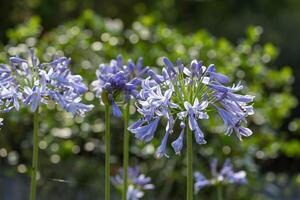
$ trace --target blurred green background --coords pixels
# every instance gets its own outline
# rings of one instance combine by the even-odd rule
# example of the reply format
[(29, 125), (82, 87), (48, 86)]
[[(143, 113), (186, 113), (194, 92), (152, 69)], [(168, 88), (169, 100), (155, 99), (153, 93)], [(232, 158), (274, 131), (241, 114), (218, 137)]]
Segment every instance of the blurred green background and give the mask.
[[(179, 57), (186, 63), (192, 58), (202, 59), (206, 65), (214, 63), (219, 71), (228, 74), (233, 81), (242, 80), (246, 87), (245, 92), (256, 96), (254, 105), (256, 113), (250, 120), (249, 126), (255, 134), (241, 143), (234, 137), (223, 136), (224, 128), (218, 119), (203, 122), (208, 143), (202, 146), (194, 146), (194, 168), (209, 176), (209, 161), (217, 157), (221, 162), (230, 157), (233, 161), (236, 170), (247, 170), (248, 184), (243, 186), (229, 186), (224, 189), (225, 199), (238, 200), (300, 200), (300, 124), (298, 99), (300, 95), (300, 69), (300, 0), (257, 0), (249, 1), (227, 0), (168, 0), (162, 1), (144, 0), (140, 1), (128, 0), (84, 0), (1, 0), (0, 5), (0, 63), (8, 63), (8, 56), (24, 54), (30, 46), (36, 47), (41, 60), (49, 61), (54, 54), (64, 55), (72, 58), (72, 71), (82, 75), (88, 85), (95, 79), (95, 71), (100, 62), (107, 62), (119, 54), (127, 58), (136, 59), (140, 56), (144, 57), (144, 65), (162, 67), (162, 57), (167, 56), (174, 61)], [(93, 94), (89, 92), (84, 97), (84, 101), (95, 104), (96, 108), (84, 118), (74, 117), (56, 109), (54, 104), (43, 107), (40, 140), (39, 184), (38, 195), (41, 200), (55, 199), (85, 200), (104, 199), (104, 132), (103, 109)], [(1, 115), (5, 121), (0, 133), (0, 200), (22, 200), (27, 198), (31, 160), (32, 142), (32, 117), (26, 110)], [(155, 159), (153, 155), (163, 135), (163, 129), (160, 130), (151, 144), (144, 144), (131, 139), (130, 166), (139, 165), (144, 173), (151, 176), (156, 189), (146, 192), (144, 199), (181, 200), (185, 198), (185, 156), (175, 156), (172, 149), (168, 149), (169, 159)], [(113, 142), (112, 147), (112, 175), (116, 172), (122, 162), (122, 122), (118, 119), (112, 119)], [(194, 199), (215, 199), (215, 188), (205, 188)], [(113, 199), (120, 199), (120, 193), (113, 190)], [(133, 120), (138, 117), (133, 108), (132, 113)]]

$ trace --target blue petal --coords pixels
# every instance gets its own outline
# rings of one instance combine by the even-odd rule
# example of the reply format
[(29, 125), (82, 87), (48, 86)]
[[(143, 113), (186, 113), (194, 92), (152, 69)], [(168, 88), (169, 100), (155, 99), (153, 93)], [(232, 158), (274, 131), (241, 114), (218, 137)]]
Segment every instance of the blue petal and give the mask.
[(195, 139), (198, 144), (206, 144), (207, 142), (205, 141), (203, 132), (201, 130), (197, 124), (194, 131), (194, 133)]
[(17, 57), (12, 57), (8, 60), (11, 60), (9, 61), (15, 64), (20, 64), (24, 62), (27, 63), (27, 61), (21, 58)]
[(226, 159), (221, 169), (220, 174), (223, 175), (227, 174), (228, 173), (233, 170), (233, 167), (230, 159)]
[(181, 60), (179, 59), (177, 59), (176, 63), (178, 67), (180, 73), (182, 73), (184, 69), (184, 66)]
[(221, 118), (226, 126), (234, 126), (234, 121), (233, 123), (234, 116), (225, 110), (221, 108), (220, 108), (214, 104), (211, 104), (218, 112)]
[(225, 92), (223, 93), (228, 92), (232, 91), (232, 89), (231, 88), (220, 85), (212, 84), (206, 84), (213, 89), (218, 90), (216, 91)]
[(170, 79), (169, 75), (166, 69), (164, 67), (162, 70), (162, 75), (165, 81)]
[(198, 76), (202, 75), (202, 63), (197, 61), (198, 60), (193, 60), (191, 63), (190, 67), (192, 74), (192, 76)]
[(65, 106), (65, 110), (73, 114), (74, 115), (78, 115), (83, 116), (85, 112), (87, 112), (91, 110), (94, 106), (92, 105), (88, 105), (81, 103), (72, 102)]
[(225, 84), (230, 82), (228, 81), (230, 81), (228, 77), (224, 75), (219, 73), (212, 72), (210, 73), (211, 77), (212, 78), (218, 81), (220, 81), (218, 82)]
[(44, 66), (47, 65), (51, 65), (55, 67), (59, 64), (65, 62), (69, 61), (70, 63), (70, 59), (69, 59), (65, 57), (60, 57), (58, 58), (57, 58), (51, 62), (49, 63), (44, 63), (40, 65)]
[(234, 129), (239, 140), (242, 140), (242, 136), (247, 137), (251, 136), (252, 135), (252, 131), (248, 128), (247, 128), (240, 126), (235, 128)]
[(139, 119), (139, 120), (130, 125), (128, 128), (129, 131), (133, 130), (139, 127), (144, 123), (144, 119)]
[(136, 67), (138, 72), (141, 72), (142, 70), (143, 64), (142, 66), (143, 60), (143, 58), (141, 57), (139, 57), (137, 62)]
[(19, 110), (20, 107), (17, 95), (17, 94), (16, 92), (13, 96), (13, 101), (14, 107), (17, 109), (15, 110)]
[(63, 108), (65, 108), (66, 104), (66, 103), (63, 98), (62, 95), (57, 92), (55, 92), (51, 90), (49, 90), (49, 94), (53, 100), (57, 103)]
[(165, 134), (161, 144), (158, 148), (156, 152), (156, 157), (159, 158), (163, 157), (164, 156), (168, 157), (166, 154), (166, 146), (169, 134), (169, 132), (168, 130)]
[(143, 75), (148, 72), (149, 68), (150, 67), (144, 67), (143, 69), (138, 72), (137, 77), (141, 77)]
[(195, 192), (198, 192), (200, 190), (204, 187), (209, 185), (211, 183), (199, 172), (195, 172), (194, 175), (195, 179), (194, 188)]
[(230, 93), (229, 94), (228, 92), (227, 97), (240, 102), (249, 103), (253, 101), (254, 100), (254, 96), (250, 95), (242, 95)]
[(118, 55), (116, 59), (117, 65), (117, 66), (121, 68), (122, 66), (123, 68), (123, 59), (121, 55)]
[(213, 159), (210, 164), (211, 172), (213, 177), (214, 177), (218, 176), (217, 171), (218, 160), (217, 159)]
[(131, 132), (134, 133), (136, 138), (143, 141), (148, 142), (153, 139), (154, 134), (157, 128), (160, 118), (155, 118), (152, 122), (146, 125), (142, 126), (140, 126), (134, 129), (130, 129)]
[(35, 51), (34, 48), (30, 48), (29, 52), (33, 66), (36, 66), (38, 64), (38, 60), (35, 55)]
[(142, 81), (140, 79), (136, 78), (132, 79), (129, 83), (135, 85), (135, 86), (140, 85), (141, 85)]
[(134, 73), (135, 65), (132, 60), (128, 60), (128, 64), (127, 64), (129, 72), (130, 73)]
[(207, 72), (212, 73), (210, 72), (215, 72), (216, 70), (215, 71), (215, 66), (212, 64), (210, 64), (207, 69)]
[(171, 143), (173, 144), (171, 144), (174, 150), (176, 155), (179, 155), (180, 154), (183, 147), (183, 141), (184, 131), (184, 127), (181, 131), (180, 135), (179, 136), (176, 140)]
[(174, 72), (172, 73), (176, 74), (176, 71), (173, 64), (168, 58), (164, 57), (163, 60), (163, 61), (167, 67), (167, 70), (170, 72)]
[(229, 183), (244, 184), (248, 183), (247, 182), (246, 176), (246, 172), (244, 171), (240, 171), (238, 172), (234, 172), (230, 173), (227, 177)]
[(71, 82), (70, 85), (74, 87), (74, 89), (78, 94), (82, 94), (88, 91), (88, 90), (87, 86), (82, 83), (77, 81), (78, 82)]
[(2, 73), (11, 73), (11, 71), (8, 66), (4, 65), (5, 64), (0, 64), (0, 71), (2, 76)]
[(189, 122), (189, 126), (192, 131), (194, 131), (198, 125), (197, 126), (197, 122), (194, 116), (192, 115), (194, 114), (189, 114), (188, 118)]
[(112, 106), (113, 114), (114, 116), (119, 118), (122, 117), (122, 113), (120, 109), (115, 103), (116, 102), (112, 101)]
[(162, 76), (158, 75), (152, 70), (148, 70), (147, 74), (158, 83), (160, 83), (164, 80)]
[(36, 93), (34, 93), (31, 98), (31, 103), (30, 112), (35, 112), (39, 104), (39, 98)]

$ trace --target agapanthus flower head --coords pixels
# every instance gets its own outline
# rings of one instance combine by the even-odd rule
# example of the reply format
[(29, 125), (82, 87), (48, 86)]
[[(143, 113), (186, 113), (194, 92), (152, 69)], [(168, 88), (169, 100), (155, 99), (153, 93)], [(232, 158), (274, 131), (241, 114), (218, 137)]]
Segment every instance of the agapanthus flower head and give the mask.
[(211, 161), (211, 178), (206, 178), (203, 174), (199, 172), (195, 172), (194, 175), (195, 179), (194, 188), (196, 193), (200, 191), (203, 188), (208, 186), (212, 186), (222, 184), (246, 184), (247, 182), (246, 176), (246, 172), (244, 171), (233, 172), (233, 167), (231, 162), (230, 159), (225, 160), (225, 161), (220, 171), (217, 170), (218, 164), (217, 158)]
[(246, 122), (246, 117), (254, 113), (252, 105), (248, 105), (253, 101), (254, 97), (249, 95), (236, 94), (244, 87), (239, 83), (230, 87), (226, 85), (229, 83), (229, 77), (217, 72), (213, 64), (206, 68), (201, 61), (193, 60), (188, 67), (184, 66), (182, 62), (178, 60), (176, 66), (167, 58), (163, 58), (165, 65), (160, 76), (151, 70), (146, 71), (149, 77), (141, 82), (142, 88), (140, 92), (137, 106), (142, 118), (131, 125), (128, 129), (134, 134), (137, 139), (148, 142), (153, 138), (158, 125), (162, 118), (167, 118), (167, 123), (165, 133), (161, 144), (156, 151), (156, 156), (159, 157), (166, 155), (166, 148), (169, 135), (173, 133), (173, 128), (177, 121), (180, 126), (180, 131), (176, 140), (172, 142), (172, 146), (176, 154), (180, 154), (183, 147), (183, 141), (186, 133), (184, 129), (188, 128), (193, 132), (195, 139), (198, 144), (205, 144), (206, 142), (202, 128), (199, 122), (209, 118), (209, 111), (215, 110), (219, 114), (227, 128), (226, 134), (229, 135), (234, 131), (240, 140), (244, 136), (249, 136), (252, 134), (251, 130), (243, 126)]
[[(134, 168), (129, 167), (128, 170), (128, 183), (127, 200), (137, 200), (143, 197), (144, 195), (144, 190), (150, 190), (154, 189), (154, 185), (151, 182), (151, 178), (141, 173), (138, 167), (134, 167)], [(114, 186), (118, 189), (122, 189), (123, 183), (123, 172), (124, 172), (123, 168), (120, 168), (115, 176), (111, 177), (111, 181)]]
[(94, 90), (101, 103), (109, 105), (112, 105), (114, 116), (120, 117), (122, 114), (117, 104), (123, 104), (127, 102), (131, 97), (135, 98), (139, 98), (138, 94), (138, 88), (142, 81), (141, 77), (148, 71), (148, 67), (142, 67), (142, 58), (139, 58), (136, 64), (131, 60), (128, 60), (128, 62), (124, 64), (122, 56), (119, 56), (115, 59), (111, 60), (109, 64), (100, 64), (98, 69), (96, 72), (97, 79), (92, 84)]
[(72, 74), (69, 67), (71, 59), (64, 57), (57, 57), (48, 63), (40, 63), (38, 58), (37, 58), (33, 49), (30, 49), (28, 58), (24, 59), (16, 56), (10, 58), (10, 65), (2, 64), (0, 66), (0, 111), (7, 112), (13, 109), (19, 110), (21, 106), (29, 108), (31, 112), (35, 112), (40, 104), (47, 104), (50, 100), (58, 104), (65, 110), (75, 115), (84, 115), (87, 111), (91, 110), (94, 106), (80, 103), (82, 94), (87, 91), (87, 86), (84, 84), (81, 76)]

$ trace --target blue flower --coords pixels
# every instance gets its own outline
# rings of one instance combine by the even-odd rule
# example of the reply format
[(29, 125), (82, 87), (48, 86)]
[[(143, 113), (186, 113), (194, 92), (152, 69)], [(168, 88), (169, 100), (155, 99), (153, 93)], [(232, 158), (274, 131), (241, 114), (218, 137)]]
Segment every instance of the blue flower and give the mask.
[(133, 185), (129, 185), (127, 190), (127, 194), (126, 199), (129, 200), (136, 200), (140, 199), (144, 196), (144, 192), (139, 189), (135, 188)]
[(85, 113), (91, 110), (94, 106), (92, 105), (88, 105), (81, 103), (80, 102), (81, 99), (80, 98), (74, 99), (73, 103), (72, 101), (66, 102), (64, 109), (68, 112), (72, 113), (74, 115), (84, 116)]
[[(138, 167), (134, 167), (134, 168), (129, 167), (128, 170), (128, 181), (127, 200), (137, 200), (143, 197), (144, 195), (144, 190), (150, 190), (154, 189), (154, 185), (151, 182), (151, 178), (146, 176), (145, 175), (140, 173), (140, 171)], [(122, 189), (123, 181), (123, 168), (120, 168), (115, 176), (111, 177), (111, 181), (113, 185), (119, 189)]]
[(235, 184), (233, 183), (240, 184), (246, 184), (247, 182), (246, 176), (246, 172), (245, 171), (241, 171), (235, 172), (233, 171), (233, 167), (231, 162), (230, 159), (226, 159), (220, 172), (220, 173), (224, 178), (224, 180), (231, 184)]
[(242, 140), (242, 136), (243, 136), (247, 137), (252, 135), (252, 131), (248, 128), (242, 126), (241, 123), (245, 118), (247, 115), (247, 114), (240, 116), (239, 117), (236, 113), (238, 112), (233, 112), (227, 111), (224, 109), (220, 108), (217, 106), (213, 104), (212, 105), (218, 112), (224, 123), (227, 127), (226, 135), (231, 135), (234, 130), (236, 134), (239, 139)]
[(26, 86), (25, 85), (24, 92), (26, 96), (26, 97), (23, 102), (25, 106), (30, 106), (30, 112), (34, 112), (37, 108), (41, 102), (42, 96), (41, 98), (42, 88), (43, 87), (39, 87), (39, 84), (40, 83), (36, 82), (33, 87), (32, 90), (30, 87)]
[(166, 151), (169, 135), (172, 134), (175, 123), (179, 121), (181, 125), (181, 130), (179, 136), (171, 144), (176, 154), (179, 154), (183, 147), (183, 141), (185, 134), (185, 126), (193, 132), (195, 139), (198, 144), (205, 144), (206, 142), (204, 133), (200, 122), (209, 118), (208, 111), (216, 109), (227, 127), (226, 135), (230, 135), (234, 130), (239, 140), (244, 136), (249, 136), (252, 134), (251, 130), (243, 126), (246, 122), (246, 118), (254, 113), (253, 106), (249, 104), (253, 101), (254, 97), (250, 95), (237, 94), (243, 89), (241, 82), (231, 87), (227, 85), (230, 80), (227, 76), (217, 72), (215, 66), (211, 64), (207, 69), (201, 61), (192, 60), (189, 67), (185, 67), (182, 62), (178, 59), (176, 66), (167, 58), (162, 58), (165, 65), (160, 76), (151, 70), (146, 71), (149, 77), (142, 81), (137, 104), (137, 110), (142, 116), (142, 120), (139, 120), (127, 129), (135, 134), (137, 138), (148, 143), (152, 139), (156, 130), (159, 119), (166, 118), (167, 122), (166, 131), (161, 143), (156, 152), (157, 157), (167, 156)]
[(12, 85), (7, 85), (3, 86), (0, 86), (0, 111), (4, 112), (8, 112), (12, 109), (14, 108), (17, 110), (19, 110), (20, 106), (19, 100), (21, 97), (21, 93), (18, 92), (18, 88)]
[(19, 110), (20, 106), (29, 107), (30, 112), (35, 112), (41, 104), (46, 104), (50, 101), (53, 101), (58, 104), (67, 111), (75, 115), (83, 115), (94, 107), (93, 106), (80, 103), (81, 99), (81, 95), (87, 91), (87, 87), (83, 82), (82, 76), (77, 75), (73, 75), (69, 69), (70, 59), (63, 57), (56, 58), (50, 63), (40, 63), (33, 49), (30, 49), (28, 59), (23, 59), (15, 56), (10, 58), (10, 66), (2, 64), (0, 66), (0, 111), (7, 112), (13, 109)]
[(230, 82), (228, 81), (230, 81), (228, 77), (222, 74), (216, 72), (215, 66), (213, 64), (209, 66), (207, 70), (207, 73), (209, 73), (211, 79), (213, 79), (223, 84), (226, 84)]
[(98, 69), (96, 72), (97, 79), (92, 84), (94, 90), (101, 103), (113, 106), (113, 113), (116, 117), (120, 117), (122, 114), (117, 105), (119, 104), (123, 104), (128, 101), (131, 97), (135, 98), (139, 98), (138, 93), (139, 95), (138, 88), (141, 84), (142, 76), (148, 71), (148, 67), (142, 68), (142, 58), (139, 58), (136, 64), (132, 60), (128, 60), (127, 64), (124, 64), (121, 56), (118, 56), (115, 60), (111, 60), (109, 64), (100, 64)]
[(218, 163), (217, 159), (213, 159), (210, 166), (211, 168), (211, 178), (207, 179), (204, 175), (199, 172), (195, 172), (194, 175), (195, 179), (194, 188), (196, 193), (200, 191), (203, 187), (210, 186), (212, 186), (222, 184), (226, 185), (227, 184), (247, 184), (246, 173), (245, 171), (241, 171), (235, 172), (233, 171), (233, 167), (231, 162), (230, 159), (225, 160), (225, 161), (220, 171), (217, 170), (218, 164)]
[(179, 119), (183, 119), (186, 117), (188, 117), (188, 121), (189, 127), (194, 133), (196, 141), (199, 144), (205, 144), (206, 142), (204, 139), (204, 135), (199, 126), (197, 122), (197, 119), (208, 119), (208, 116), (206, 112), (203, 111), (208, 107), (208, 102), (205, 100), (200, 104), (197, 98), (196, 97), (193, 107), (189, 102), (185, 101), (184, 104), (184, 106), (186, 110), (179, 113), (178, 114)]
[[(128, 127), (128, 130), (135, 134), (135, 137), (140, 140), (147, 142), (151, 141), (154, 136), (154, 134), (157, 128), (160, 118), (158, 117), (151, 122), (146, 122), (145, 120), (139, 121)], [(142, 125), (145, 123), (147, 123), (146, 125)]]
[(203, 176), (205, 175), (203, 175), (199, 172), (195, 172), (194, 174), (195, 180), (194, 187), (195, 193), (197, 193), (203, 188), (210, 185), (210, 181)]
[(176, 140), (171, 143), (173, 144), (171, 144), (176, 154), (176, 155), (180, 155), (181, 151), (183, 147), (183, 139), (184, 135), (185, 123), (183, 122), (181, 122), (180, 127), (181, 127), (181, 131), (179, 136)]

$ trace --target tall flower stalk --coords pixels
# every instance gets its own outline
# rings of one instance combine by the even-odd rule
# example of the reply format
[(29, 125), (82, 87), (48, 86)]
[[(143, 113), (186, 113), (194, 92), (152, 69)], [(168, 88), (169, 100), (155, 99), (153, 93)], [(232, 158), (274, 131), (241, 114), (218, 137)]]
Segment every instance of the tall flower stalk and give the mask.
[(110, 107), (109, 105), (105, 105), (105, 142), (106, 146), (105, 151), (105, 199), (108, 200), (110, 199), (110, 145), (111, 141), (110, 130)]
[[(96, 72), (97, 79), (92, 84), (93, 88), (96, 93), (96, 96), (100, 99), (100, 103), (105, 105), (106, 109), (106, 113), (108, 113), (107, 109), (110, 107), (112, 108), (112, 112), (115, 117), (122, 117), (122, 112), (119, 106), (125, 106), (124, 113), (124, 139), (123, 164), (124, 172), (123, 191), (122, 200), (126, 199), (128, 183), (127, 178), (127, 174), (129, 155), (129, 136), (127, 128), (128, 127), (129, 115), (130, 99), (140, 99), (138, 90), (140, 86), (142, 81), (142, 77), (149, 68), (142, 68), (142, 60), (143, 59), (139, 58), (136, 64), (129, 59), (125, 65), (121, 56), (119, 56), (108, 64), (100, 64), (98, 69)], [(106, 156), (106, 160), (105, 167), (106, 165), (105, 180), (105, 187), (106, 195), (105, 193), (106, 200), (109, 200), (109, 195), (110, 189), (110, 183), (109, 179), (110, 175), (109, 161), (110, 153), (109, 149), (110, 145), (110, 139), (109, 124), (109, 120), (110, 115), (106, 114)]]
[(37, 109), (34, 113), (34, 126), (33, 143), (34, 143), (33, 148), (32, 165), (32, 176), (31, 185), (30, 196), (30, 200), (34, 200), (36, 195), (36, 179), (38, 163), (38, 146), (39, 138), (38, 140), (39, 126), (39, 114), (38, 107)]
[(187, 136), (187, 198), (185, 199), (189, 200), (193, 199), (193, 157), (192, 140), (192, 134), (188, 127), (186, 132)]
[(145, 142), (151, 141), (161, 119), (166, 117), (167, 123), (164, 135), (161, 144), (156, 151), (156, 156), (160, 158), (167, 155), (166, 151), (169, 135), (173, 133), (173, 128), (178, 120), (181, 130), (177, 139), (171, 143), (175, 153), (179, 155), (183, 147), (183, 140), (185, 133), (187, 136), (187, 200), (193, 199), (193, 193), (192, 189), (193, 179), (192, 156), (193, 158), (192, 135), (194, 135), (196, 143), (201, 144), (207, 144), (201, 127), (199, 121), (208, 119), (210, 111), (216, 111), (219, 115), (227, 127), (226, 135), (230, 135), (234, 132), (241, 141), (242, 136), (250, 136), (253, 131), (243, 126), (246, 122), (246, 117), (254, 113), (252, 105), (248, 105), (253, 101), (254, 96), (237, 94), (244, 87), (239, 83), (230, 87), (226, 85), (229, 83), (229, 78), (223, 74), (217, 73), (213, 64), (205, 68), (201, 61), (193, 60), (189, 67), (185, 67), (182, 62), (178, 59), (176, 66), (167, 58), (163, 58), (166, 67), (162, 69), (162, 75), (158, 74), (151, 70), (146, 73), (150, 76), (142, 82), (142, 88), (139, 94), (140, 98), (137, 105), (138, 111), (143, 117), (131, 125), (128, 129), (134, 134), (136, 138)]
[(2, 64), (0, 66), (0, 112), (8, 112), (14, 110), (12, 109), (18, 110), (22, 107), (29, 107), (30, 112), (34, 113), (34, 122), (33, 147), (31, 179), (30, 200), (35, 200), (36, 192), (38, 165), (38, 151), (39, 108), (44, 104), (51, 102), (58, 104), (62, 109), (75, 115), (85, 116), (83, 115), (94, 107), (91, 105), (86, 105), (80, 102), (82, 94), (87, 91), (87, 86), (84, 85), (82, 78), (78, 75), (72, 75), (69, 66), (71, 60), (65, 57), (55, 57), (52, 62), (40, 64), (39, 60), (36, 56), (34, 50), (30, 48), (28, 59), (24, 59), (16, 56), (10, 58), (10, 65)]
[(217, 199), (219, 200), (223, 200), (222, 187), (223, 186), (219, 185), (217, 187)]
[(122, 200), (126, 200), (128, 188), (128, 171), (129, 153), (129, 132), (127, 128), (128, 128), (129, 123), (130, 101), (128, 101), (125, 107), (124, 114), (124, 136), (123, 153), (123, 171), (124, 169), (123, 175), (124, 173), (123, 189)]

